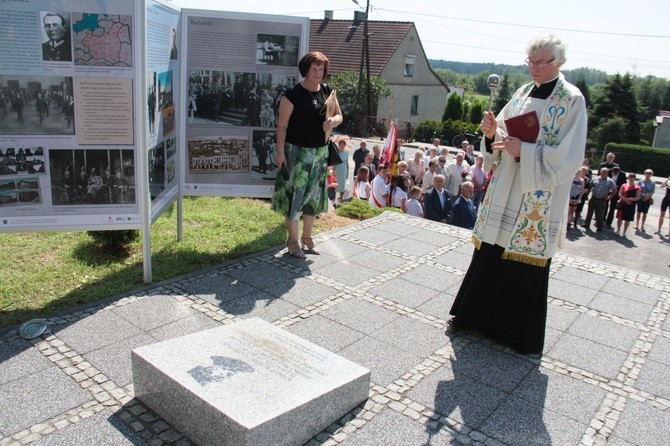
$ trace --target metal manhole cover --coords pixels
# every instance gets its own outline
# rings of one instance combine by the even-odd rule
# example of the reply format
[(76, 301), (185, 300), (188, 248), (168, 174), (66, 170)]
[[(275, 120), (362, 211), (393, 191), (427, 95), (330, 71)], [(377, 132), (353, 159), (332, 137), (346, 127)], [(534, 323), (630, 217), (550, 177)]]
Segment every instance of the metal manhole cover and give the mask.
[(22, 324), (18, 331), (20, 336), (25, 339), (32, 339), (37, 337), (41, 335), (45, 332), (47, 328), (47, 324), (45, 319), (33, 319)]

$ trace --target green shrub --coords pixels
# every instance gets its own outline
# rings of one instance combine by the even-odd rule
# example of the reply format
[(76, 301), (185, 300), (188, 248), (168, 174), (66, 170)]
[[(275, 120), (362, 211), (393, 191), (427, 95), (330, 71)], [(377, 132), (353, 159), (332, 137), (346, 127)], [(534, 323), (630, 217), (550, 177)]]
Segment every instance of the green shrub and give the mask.
[(359, 220), (364, 220), (375, 217), (388, 210), (393, 210), (402, 211), (395, 208), (377, 208), (373, 206), (366, 200), (356, 199), (352, 199), (352, 200), (341, 205), (335, 211), (338, 216)]
[(434, 137), (439, 137), (442, 129), (442, 122), (435, 120), (423, 120), (416, 126), (413, 132), (412, 137), (413, 141), (424, 142), (431, 142)]
[(651, 168), (654, 172), (654, 176), (665, 177), (670, 176), (670, 149), (656, 148), (646, 146), (629, 144), (607, 143), (602, 154), (594, 165), (596, 165), (603, 161), (606, 153), (613, 152), (615, 155), (615, 162), (620, 165), (622, 170), (626, 172), (636, 172), (639, 176), (646, 168)]

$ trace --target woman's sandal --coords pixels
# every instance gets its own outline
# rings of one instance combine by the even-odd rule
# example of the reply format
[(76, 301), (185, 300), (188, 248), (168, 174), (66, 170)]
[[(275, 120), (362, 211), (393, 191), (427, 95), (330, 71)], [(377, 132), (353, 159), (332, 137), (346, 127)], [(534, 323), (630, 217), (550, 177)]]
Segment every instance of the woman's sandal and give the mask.
[(302, 251), (307, 254), (318, 255), (320, 255), (320, 252), (314, 248), (314, 243), (311, 237), (303, 237), (302, 239), (301, 237), (302, 247)]
[(287, 241), (287, 245), (288, 253), (291, 256), (295, 258), (302, 259), (306, 259), (306, 255), (305, 254), (301, 249), (299, 244), (298, 241)]

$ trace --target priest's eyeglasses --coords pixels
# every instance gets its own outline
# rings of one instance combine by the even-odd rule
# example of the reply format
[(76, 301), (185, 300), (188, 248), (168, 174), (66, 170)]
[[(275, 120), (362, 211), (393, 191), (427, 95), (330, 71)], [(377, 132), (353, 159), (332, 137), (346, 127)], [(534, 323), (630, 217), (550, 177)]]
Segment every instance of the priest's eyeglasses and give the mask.
[(528, 58), (526, 58), (524, 62), (530, 67), (543, 68), (547, 65), (551, 63), (556, 59), (554, 58), (553, 58), (547, 61), (534, 61)]

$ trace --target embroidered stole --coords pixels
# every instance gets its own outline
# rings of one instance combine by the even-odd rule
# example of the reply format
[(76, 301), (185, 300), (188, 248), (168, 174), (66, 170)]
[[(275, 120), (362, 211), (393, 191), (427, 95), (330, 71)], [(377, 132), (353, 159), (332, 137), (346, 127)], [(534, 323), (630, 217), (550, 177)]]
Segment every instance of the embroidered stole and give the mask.
[[(549, 226), (550, 206), (552, 194), (550, 190), (538, 190), (523, 195), (518, 215), (502, 258), (542, 267), (547, 266), (550, 254), (548, 236)], [(552, 95), (548, 98), (540, 119), (540, 133), (536, 142), (538, 151), (545, 145), (554, 145), (560, 142), (558, 135), (571, 106), (570, 93), (565, 87), (564, 77), (560, 76)], [(498, 183), (497, 173), (492, 178), (477, 218), (473, 232), (472, 240), (476, 249), (480, 249), (487, 223), (495, 190)], [(530, 83), (518, 91), (512, 101), (509, 115), (504, 118), (518, 115), (534, 84)], [(511, 158), (503, 157), (501, 163), (510, 162)]]

